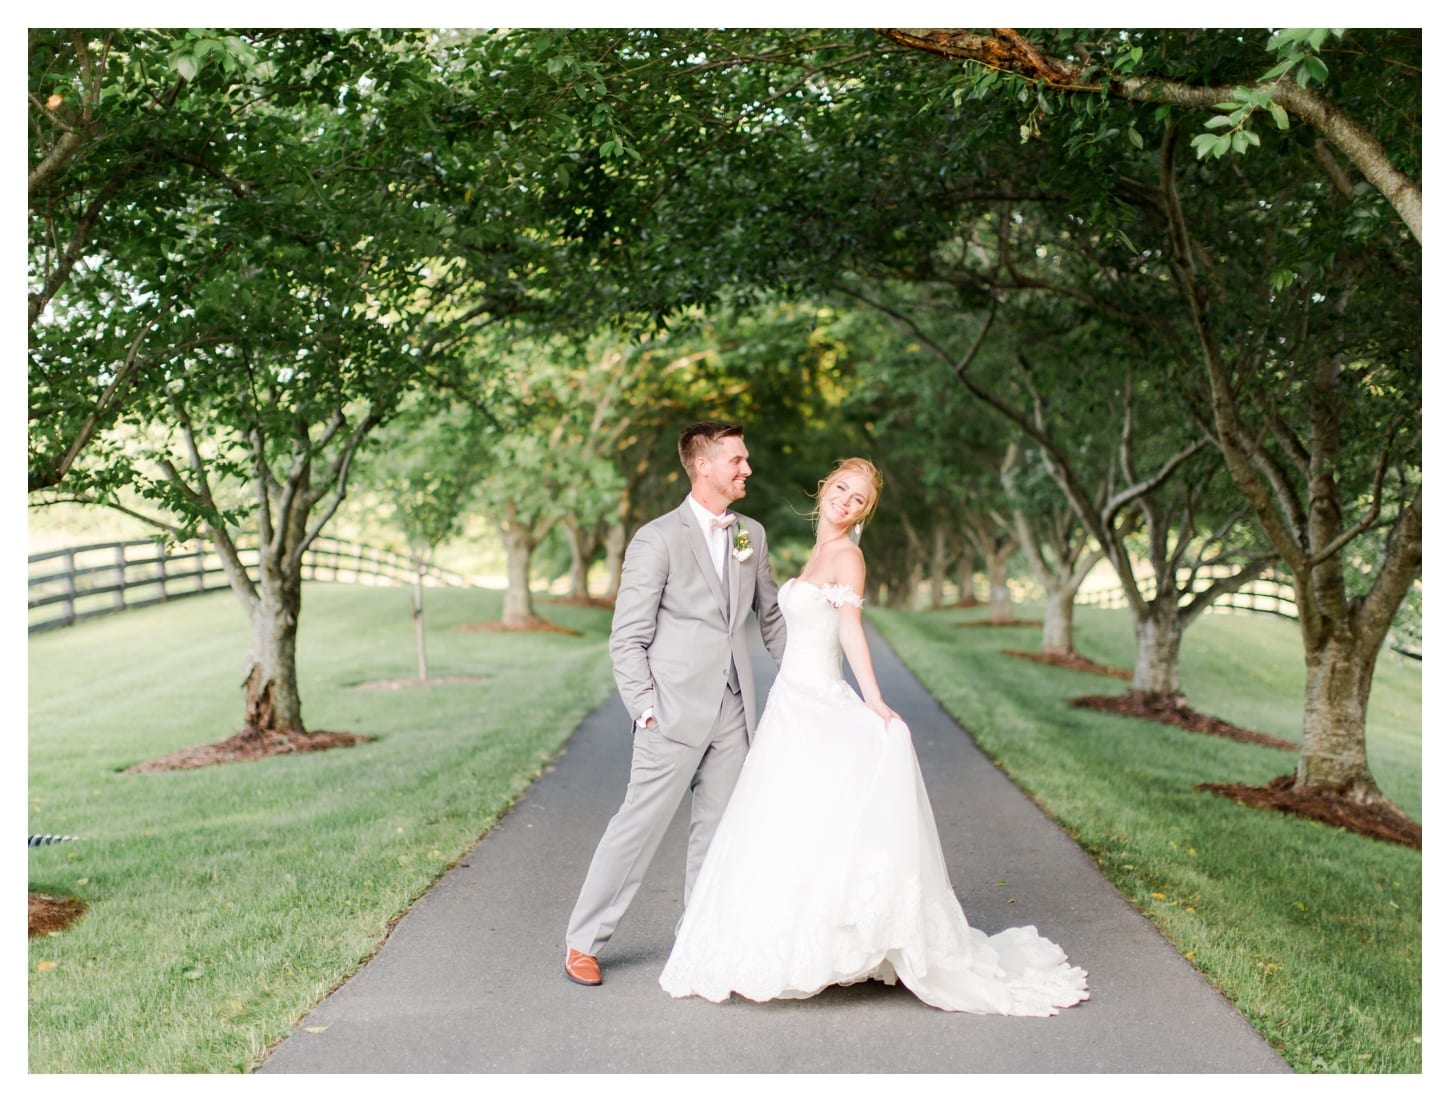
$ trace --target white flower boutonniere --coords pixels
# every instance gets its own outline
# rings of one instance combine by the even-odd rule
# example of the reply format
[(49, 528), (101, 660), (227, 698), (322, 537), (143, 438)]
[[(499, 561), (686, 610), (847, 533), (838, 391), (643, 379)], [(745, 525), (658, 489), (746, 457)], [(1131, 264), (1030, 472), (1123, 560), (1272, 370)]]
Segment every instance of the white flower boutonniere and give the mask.
[(744, 563), (753, 555), (753, 549), (748, 532), (740, 525), (733, 538), (732, 556), (738, 561)]

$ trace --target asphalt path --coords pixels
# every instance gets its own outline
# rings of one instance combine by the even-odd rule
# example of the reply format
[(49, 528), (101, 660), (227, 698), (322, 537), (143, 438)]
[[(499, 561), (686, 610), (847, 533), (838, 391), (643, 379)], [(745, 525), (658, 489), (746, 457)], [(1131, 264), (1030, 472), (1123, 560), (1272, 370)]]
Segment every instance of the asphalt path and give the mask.
[[(596, 989), (574, 985), (562, 973), (564, 927), (596, 842), (622, 798), (628, 774), (630, 723), (616, 695), (583, 722), (562, 753), (498, 824), (400, 920), (373, 959), (315, 1008), (263, 1063), (257, 1073), (1271, 1073), (1291, 1070), (1239, 1013), (1117, 892), (1073, 841), (1000, 772), (871, 630), (872, 652), (884, 696), (911, 727), (955, 889), (972, 924), (989, 932), (1011, 925), (1035, 925), (1088, 971), (1091, 999), (1048, 1019), (1029, 1019), (947, 1013), (922, 1004), (906, 988), (873, 982), (828, 990), (811, 999), (757, 1004), (737, 997), (721, 1004), (669, 997), (657, 986), (680, 910), (686, 819), (682, 808), (629, 912), (600, 957), (605, 983)], [(761, 648), (755, 663), (762, 701), (775, 667)]]

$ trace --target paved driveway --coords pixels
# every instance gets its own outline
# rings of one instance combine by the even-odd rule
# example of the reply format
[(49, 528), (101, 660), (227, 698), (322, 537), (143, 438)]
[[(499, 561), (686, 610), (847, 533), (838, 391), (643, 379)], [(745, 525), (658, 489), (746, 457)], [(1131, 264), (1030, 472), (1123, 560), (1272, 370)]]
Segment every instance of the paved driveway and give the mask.
[[(630, 721), (614, 696), (575, 732), (564, 753), (493, 830), (403, 918), (370, 964), (321, 1003), (267, 1059), (258, 1073), (432, 1072), (657, 1073), (774, 1072), (1259, 1073), (1291, 1070), (1245, 1021), (1100, 874), (1083, 852), (987, 759), (872, 631), (873, 654), (884, 696), (911, 726), (954, 883), (971, 923), (986, 930), (1033, 923), (1089, 972), (1090, 1000), (1049, 1019), (1009, 1019), (946, 1013), (923, 1005), (904, 988), (872, 983), (831, 989), (810, 1000), (763, 1004), (671, 999), (657, 986), (680, 907), (685, 817), (680, 813), (628, 915), (601, 957), (606, 982), (593, 990), (568, 983), (561, 971), (565, 922), (597, 840), (623, 795), (628, 770)], [(767, 685), (774, 667), (761, 649), (756, 674)]]

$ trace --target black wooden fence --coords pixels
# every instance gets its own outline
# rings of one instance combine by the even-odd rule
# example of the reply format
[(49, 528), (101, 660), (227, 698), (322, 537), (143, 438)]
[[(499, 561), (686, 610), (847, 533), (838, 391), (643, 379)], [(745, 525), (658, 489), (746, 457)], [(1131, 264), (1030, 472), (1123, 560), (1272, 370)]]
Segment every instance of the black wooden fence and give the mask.
[[(1243, 612), (1263, 612), (1295, 620), (1299, 617), (1292, 584), (1280, 575), (1270, 573), (1253, 580), (1237, 591), (1220, 595), (1210, 607), (1210, 611)], [(1417, 661), (1422, 660), (1422, 637), (1415, 618), (1411, 617), (1415, 623), (1392, 629), (1386, 645), (1397, 653)], [(1091, 607), (1123, 608), (1128, 606), (1127, 595), (1120, 584), (1077, 593), (1075, 603)], [(1212, 582), (1210, 577), (1203, 582), (1205, 587)]]
[[(1277, 575), (1269, 574), (1252, 580), (1236, 591), (1220, 595), (1212, 604), (1211, 610), (1237, 612), (1265, 612), (1297, 621), (1298, 613), (1292, 584)], [(1126, 608), (1129, 600), (1120, 584), (1088, 591), (1079, 591), (1075, 603), (1092, 607), (1113, 608)], [(1203, 589), (1213, 581), (1212, 577), (1203, 579)]]
[[(169, 547), (162, 540), (133, 540), (71, 547), (29, 556), (29, 632), (36, 632), (67, 626), (93, 617), (229, 588), (220, 555), (212, 544), (199, 540)], [(411, 584), (417, 575), (410, 559), (396, 552), (321, 536), (303, 555), (303, 579), (368, 584)], [(467, 578), (431, 567), (424, 575), (429, 584), (468, 586)], [(257, 549), (245, 548), (239, 551), (244, 567), (255, 577)]]

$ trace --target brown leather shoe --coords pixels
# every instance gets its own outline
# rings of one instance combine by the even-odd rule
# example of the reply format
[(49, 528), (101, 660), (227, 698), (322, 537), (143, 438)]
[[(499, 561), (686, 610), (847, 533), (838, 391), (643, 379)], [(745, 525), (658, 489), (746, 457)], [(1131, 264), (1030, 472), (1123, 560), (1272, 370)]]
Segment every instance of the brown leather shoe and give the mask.
[(587, 986), (598, 986), (603, 982), (597, 958), (569, 948), (564, 966), (565, 976), (575, 983)]

